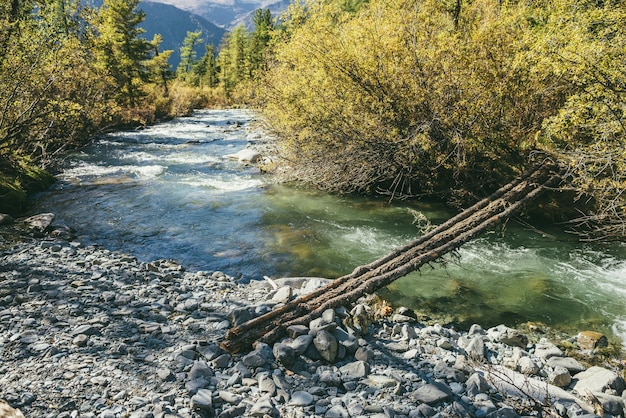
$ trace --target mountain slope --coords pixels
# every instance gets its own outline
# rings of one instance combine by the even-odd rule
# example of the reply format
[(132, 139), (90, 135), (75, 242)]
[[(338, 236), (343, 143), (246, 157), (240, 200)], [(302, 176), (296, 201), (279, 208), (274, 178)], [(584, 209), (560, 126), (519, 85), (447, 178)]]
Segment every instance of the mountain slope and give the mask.
[[(159, 50), (174, 50), (169, 62), (175, 71), (180, 61), (180, 48), (188, 32), (201, 31), (203, 43), (197, 46), (196, 51), (199, 58), (203, 56), (207, 45), (212, 44), (218, 47), (226, 31), (202, 17), (176, 7), (170, 4), (165, 4), (161, 2), (141, 1), (138, 8), (146, 13), (145, 21), (140, 25), (146, 32), (141, 36), (150, 41), (156, 33), (161, 34), (164, 39)], [(89, 2), (91, 6), (98, 8), (102, 6), (104, 0), (93, 0)]]
[(170, 59), (171, 66), (175, 69), (180, 61), (180, 48), (188, 32), (193, 31), (201, 31), (202, 35), (203, 43), (195, 49), (199, 57), (204, 56), (205, 46), (212, 44), (218, 47), (222, 38), (226, 31), (200, 16), (190, 13), (167, 4), (148, 1), (141, 1), (139, 8), (146, 13), (146, 19), (140, 26), (147, 31), (143, 36), (150, 41), (154, 35), (158, 33), (162, 35), (163, 39), (161, 46), (161, 50), (166, 50), (171, 49), (175, 51)]
[(251, 16), (255, 10), (261, 8), (270, 8), (273, 16), (277, 16), (276, 11), (280, 9), (280, 11), (284, 10), (291, 0), (186, 0), (152, 0), (157, 2), (171, 5), (203, 17), (217, 25), (228, 29), (232, 28), (242, 23), (250, 28)]

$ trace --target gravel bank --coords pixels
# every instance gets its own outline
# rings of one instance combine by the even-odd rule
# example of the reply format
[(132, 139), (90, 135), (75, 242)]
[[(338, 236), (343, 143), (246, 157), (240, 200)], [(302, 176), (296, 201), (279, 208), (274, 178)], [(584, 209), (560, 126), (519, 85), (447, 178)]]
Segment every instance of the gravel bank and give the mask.
[[(297, 417), (418, 417), (623, 416), (626, 395), (621, 365), (588, 368), (553, 344), (504, 326), (485, 330), (476, 324), (467, 332), (418, 322), (411, 311), (372, 307), (365, 302), (353, 308), (331, 310), (305, 327), (293, 327), (287, 339), (270, 347), (262, 343), (246, 355), (232, 356), (218, 348), (228, 328), (324, 282), (318, 278), (244, 284), (222, 272), (188, 272), (172, 259), (141, 263), (133, 257), (74, 242), (66, 229), (52, 228), (47, 221), (32, 228), (40, 237), (3, 247), (0, 253), (0, 398), (27, 417), (232, 417), (244, 416)], [(589, 334), (578, 343), (589, 350), (604, 341)]]

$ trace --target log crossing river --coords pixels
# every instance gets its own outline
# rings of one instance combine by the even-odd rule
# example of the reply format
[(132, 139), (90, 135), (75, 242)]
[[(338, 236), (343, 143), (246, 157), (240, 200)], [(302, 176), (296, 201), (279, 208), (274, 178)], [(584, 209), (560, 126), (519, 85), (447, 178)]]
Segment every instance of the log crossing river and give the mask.
[[(289, 276), (337, 277), (349, 273), (355, 266), (365, 264), (418, 237), (425, 223), (439, 224), (453, 215), (437, 204), (421, 202), (389, 202), (385, 200), (335, 196), (309, 189), (276, 185), (256, 168), (225, 158), (251, 144), (269, 140), (254, 121), (255, 115), (247, 110), (202, 110), (187, 118), (181, 118), (144, 129), (111, 134), (68, 158), (59, 182), (49, 191), (36, 196), (34, 211), (53, 211), (60, 221), (76, 229), (80, 242), (98, 244), (109, 249), (129, 253), (144, 261), (162, 258), (178, 260), (190, 270), (220, 270), (245, 280)], [(626, 341), (626, 247), (623, 243), (581, 244), (547, 226), (535, 225), (541, 232), (509, 222), (506, 229), (490, 233), (461, 247), (459, 259), (448, 258), (447, 264), (427, 267), (393, 283), (380, 294), (395, 304), (405, 305), (445, 322), (491, 326), (503, 323), (513, 326), (530, 321), (543, 323), (572, 334), (584, 329), (597, 330)]]

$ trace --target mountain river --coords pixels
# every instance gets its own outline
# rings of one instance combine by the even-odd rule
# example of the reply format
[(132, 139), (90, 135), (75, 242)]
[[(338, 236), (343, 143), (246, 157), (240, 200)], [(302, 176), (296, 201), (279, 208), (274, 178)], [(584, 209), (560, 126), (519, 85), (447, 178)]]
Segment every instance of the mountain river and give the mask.
[[(272, 277), (299, 276), (338, 277), (408, 242), (420, 234), (425, 223), (437, 224), (452, 216), (440, 205), (421, 202), (402, 202), (330, 195), (315, 190), (272, 184), (270, 177), (251, 167), (225, 157), (253, 143), (269, 140), (266, 135), (254, 122), (255, 114), (244, 110), (202, 110), (189, 117), (181, 118), (144, 129), (110, 134), (85, 149), (70, 155), (55, 187), (35, 197), (33, 211), (53, 211), (59, 221), (75, 228), (81, 242), (133, 254), (144, 262), (161, 258), (177, 260), (190, 270), (218, 270), (250, 280)], [(611, 338), (626, 341), (626, 244), (581, 244), (544, 226), (532, 231), (511, 221), (504, 229), (486, 234), (460, 248), (457, 257), (447, 257), (445, 262), (400, 279), (379, 294), (395, 305), (404, 305), (445, 321), (467, 326), (475, 322), (487, 327), (503, 323), (513, 326), (530, 321), (543, 323), (572, 335), (582, 329), (600, 330)]]

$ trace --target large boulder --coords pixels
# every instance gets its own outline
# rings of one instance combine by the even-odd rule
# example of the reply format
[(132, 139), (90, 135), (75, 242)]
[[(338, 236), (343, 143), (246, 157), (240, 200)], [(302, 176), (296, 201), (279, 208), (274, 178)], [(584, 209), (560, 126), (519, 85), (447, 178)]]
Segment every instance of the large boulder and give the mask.
[(226, 155), (227, 158), (237, 160), (241, 162), (248, 163), (254, 163), (258, 162), (261, 158), (261, 154), (260, 153), (249, 148), (241, 150), (234, 154), (230, 154)]
[(491, 341), (498, 342), (511, 346), (515, 346), (523, 348), (527, 348), (526, 347), (528, 343), (528, 338), (524, 334), (517, 330), (512, 328), (507, 327), (505, 325), (501, 325), (489, 329), (487, 333), (488, 337)]
[(625, 386), (624, 380), (616, 373), (610, 370), (598, 366), (594, 366), (584, 371), (576, 374), (573, 378), (575, 382), (572, 389), (580, 395), (586, 395), (587, 390), (600, 393), (604, 392), (608, 393), (613, 392), (616, 394), (621, 394)]
[(50, 228), (55, 217), (54, 213), (44, 213), (36, 215), (27, 218), (22, 221), (28, 228), (34, 232), (38, 233), (42, 233), (46, 231)]

